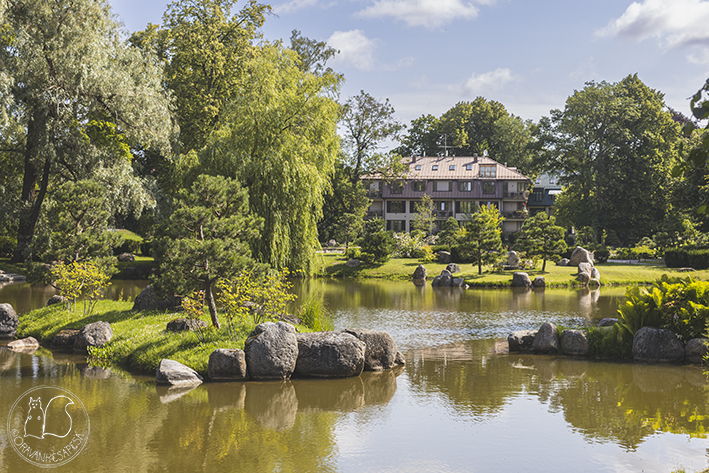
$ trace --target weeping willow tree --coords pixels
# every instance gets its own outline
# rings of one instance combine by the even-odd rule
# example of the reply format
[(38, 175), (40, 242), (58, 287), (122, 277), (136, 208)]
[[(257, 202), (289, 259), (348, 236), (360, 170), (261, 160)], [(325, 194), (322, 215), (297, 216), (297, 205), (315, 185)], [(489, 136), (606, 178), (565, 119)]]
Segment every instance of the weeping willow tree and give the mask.
[(249, 191), (250, 209), (265, 221), (261, 236), (254, 245), (254, 257), (277, 269), (286, 268), (308, 275), (315, 271), (315, 252), (319, 248), (317, 224), (322, 215), (323, 193), (327, 190), (339, 147), (336, 130), (339, 108), (334, 99), (342, 78), (331, 72), (316, 75), (299, 68), (301, 58), (294, 52), (277, 44), (264, 46), (246, 65), (246, 73), (240, 83), (239, 92), (225, 114), (221, 123), (200, 154), (200, 164), (204, 172), (236, 178)]

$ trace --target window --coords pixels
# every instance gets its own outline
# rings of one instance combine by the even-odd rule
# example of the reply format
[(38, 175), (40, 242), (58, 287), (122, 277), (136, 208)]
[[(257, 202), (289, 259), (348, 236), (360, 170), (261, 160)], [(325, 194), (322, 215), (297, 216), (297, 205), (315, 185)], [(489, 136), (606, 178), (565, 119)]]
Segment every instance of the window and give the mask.
[(436, 192), (447, 192), (451, 191), (451, 182), (449, 181), (434, 181), (433, 184), (433, 191)]
[(483, 194), (495, 194), (495, 183), (493, 182), (483, 182), (482, 185), (482, 190)]
[(496, 176), (496, 165), (481, 165), (480, 168), (480, 177), (483, 178), (495, 178)]
[(391, 220), (387, 221), (387, 230), (395, 232), (401, 232), (405, 231), (406, 221), (404, 220)]
[(469, 164), (471, 163), (465, 165), (465, 169), (468, 171), (471, 171), (473, 168), (473, 164)]
[(415, 166), (415, 170), (418, 171), (420, 171), (422, 168), (423, 167), (419, 164)]
[(543, 190), (541, 189), (535, 189), (532, 194), (532, 201), (537, 202), (541, 202), (543, 199)]
[(517, 185), (517, 191), (520, 192), (520, 193), (525, 191), (525, 183), (523, 182), (518, 182)]
[(438, 211), (448, 211), (450, 208), (450, 202), (446, 201), (438, 201), (433, 205), (435, 205), (435, 209)]
[(478, 204), (474, 201), (461, 201), (459, 210), (462, 213), (466, 213), (471, 214), (476, 212), (478, 208)]
[(449, 171), (455, 171), (455, 165), (449, 165)]
[(387, 212), (390, 213), (406, 213), (406, 201), (388, 201), (387, 204)]
[(432, 171), (437, 171), (438, 169), (438, 165), (433, 165), (432, 167)]
[(424, 181), (414, 181), (413, 184), (413, 190), (418, 192), (425, 191), (426, 189), (426, 182)]
[(403, 190), (403, 185), (401, 182), (398, 182), (391, 184), (391, 193), (394, 194), (402, 194)]
[(470, 181), (459, 181), (459, 190), (464, 192), (468, 192), (472, 191), (472, 182)]

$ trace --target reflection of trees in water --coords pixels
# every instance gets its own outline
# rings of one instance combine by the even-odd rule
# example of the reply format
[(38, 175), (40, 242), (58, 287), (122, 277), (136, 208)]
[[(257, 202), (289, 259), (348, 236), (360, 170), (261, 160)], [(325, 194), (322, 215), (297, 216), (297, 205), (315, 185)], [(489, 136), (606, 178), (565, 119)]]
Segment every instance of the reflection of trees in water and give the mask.
[(498, 414), (511, 399), (522, 393), (536, 397), (540, 402), (548, 405), (551, 412), (561, 412), (570, 425), (589, 439), (613, 442), (628, 450), (633, 450), (649, 436), (658, 431), (705, 438), (709, 429), (709, 409), (708, 384), (701, 368), (693, 366), (621, 364), (522, 354), (496, 355), (493, 341), (461, 343), (428, 350), (413, 350), (409, 352), (407, 370), (413, 389), (426, 393), (440, 393), (453, 403), (457, 411), (473, 415), (473, 420)]

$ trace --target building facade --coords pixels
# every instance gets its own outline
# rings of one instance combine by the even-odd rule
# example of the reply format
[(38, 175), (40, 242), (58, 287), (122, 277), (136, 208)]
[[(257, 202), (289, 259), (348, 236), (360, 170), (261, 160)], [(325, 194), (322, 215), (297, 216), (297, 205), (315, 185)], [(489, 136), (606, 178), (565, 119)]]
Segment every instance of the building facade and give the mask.
[(466, 215), (475, 212), (479, 205), (497, 206), (505, 220), (502, 229), (505, 235), (518, 231), (527, 215), (526, 204), (531, 181), (514, 168), (505, 166), (486, 156), (475, 156), (471, 157), (418, 157), (404, 158), (403, 162), (408, 167), (408, 171), (403, 179), (388, 184), (376, 176), (367, 176), (368, 195), (372, 202), (369, 209), (368, 218), (380, 217), (386, 221), (387, 229), (398, 232), (411, 230), (411, 223), (416, 215), (415, 206), (424, 195), (429, 195), (434, 203), (437, 229), (451, 216), (460, 222), (466, 221)]
[(530, 215), (534, 215), (539, 212), (545, 212), (549, 215), (552, 215), (552, 208), (555, 203), (556, 196), (562, 192), (562, 187), (559, 183), (558, 177), (545, 174), (541, 174), (534, 183), (533, 189), (529, 196), (527, 207)]

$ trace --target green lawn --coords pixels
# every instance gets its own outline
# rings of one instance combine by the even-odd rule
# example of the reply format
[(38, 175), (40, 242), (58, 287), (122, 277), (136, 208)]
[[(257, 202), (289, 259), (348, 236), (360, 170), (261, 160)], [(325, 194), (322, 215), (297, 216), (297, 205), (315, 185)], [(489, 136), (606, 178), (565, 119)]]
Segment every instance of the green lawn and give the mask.
[[(347, 259), (340, 255), (324, 254), (323, 258), (325, 267), (323, 272), (326, 277), (376, 278), (398, 280), (409, 280), (418, 265), (422, 264), (426, 267), (429, 281), (443, 270), (447, 265), (436, 263), (421, 263), (416, 259), (393, 258), (381, 265), (371, 264), (363, 264), (356, 268), (348, 268), (345, 264)], [(606, 263), (596, 265), (601, 275), (601, 283), (605, 285), (626, 285), (649, 284), (656, 281), (664, 274), (683, 277), (690, 275), (695, 278), (705, 280), (709, 279), (709, 270), (690, 272), (680, 272), (676, 269), (666, 267), (659, 261), (640, 264)], [(469, 286), (504, 287), (511, 285), (513, 271), (505, 271), (501, 273), (492, 273), (490, 267), (483, 266), (483, 275), (478, 274), (477, 266), (461, 264), (461, 272), (455, 276), (464, 278)], [(535, 270), (526, 271), (533, 280), (537, 276), (544, 276), (548, 286), (568, 286), (581, 285), (575, 278), (577, 271), (575, 267), (563, 267), (547, 262), (546, 271), (541, 272), (541, 263)]]

